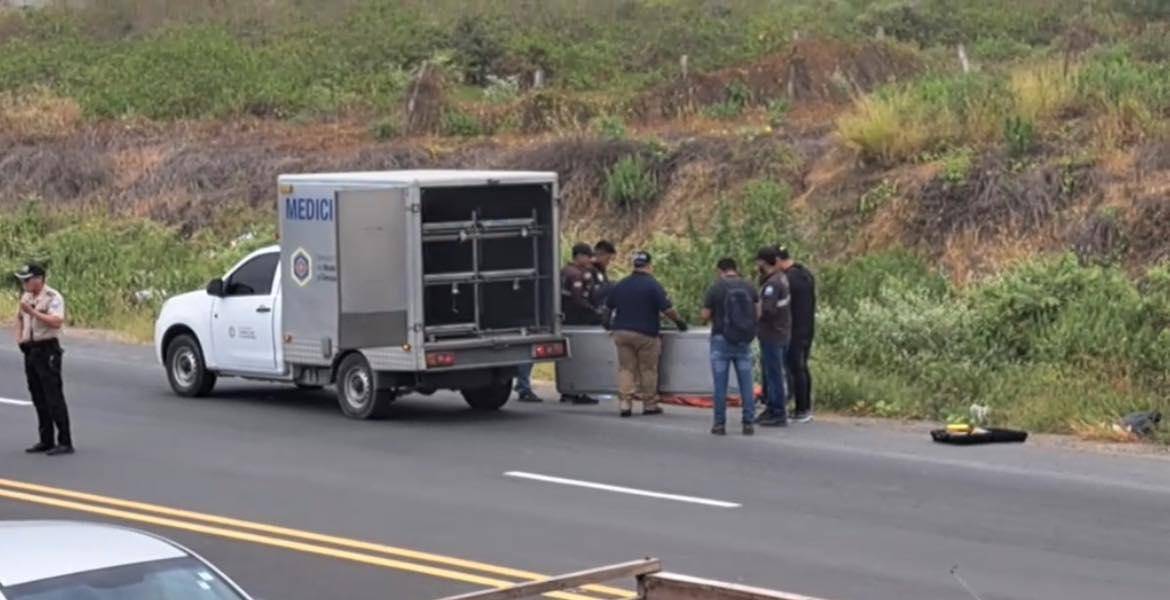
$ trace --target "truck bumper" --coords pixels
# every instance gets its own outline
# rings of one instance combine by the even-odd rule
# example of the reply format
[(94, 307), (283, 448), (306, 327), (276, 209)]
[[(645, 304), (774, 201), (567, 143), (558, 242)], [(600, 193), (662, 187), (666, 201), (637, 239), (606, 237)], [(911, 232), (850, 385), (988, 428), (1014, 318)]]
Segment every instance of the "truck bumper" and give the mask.
[[(450, 366), (426, 368), (426, 372), (438, 372), (488, 368), (509, 367), (528, 363), (562, 359), (571, 356), (567, 338), (562, 335), (547, 335), (493, 340), (486, 342), (482, 340), (427, 344), (424, 351), (428, 354), (435, 353), (449, 354), (454, 356), (454, 364)], [(564, 344), (565, 350), (564, 356), (553, 358), (534, 358), (534, 348), (539, 345), (554, 344)]]

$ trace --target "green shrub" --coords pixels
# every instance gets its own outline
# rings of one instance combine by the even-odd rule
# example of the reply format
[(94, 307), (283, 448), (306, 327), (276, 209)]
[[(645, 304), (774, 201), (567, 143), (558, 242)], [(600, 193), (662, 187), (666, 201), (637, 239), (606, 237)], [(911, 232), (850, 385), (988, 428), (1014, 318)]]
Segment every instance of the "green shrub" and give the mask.
[(973, 154), (969, 149), (961, 148), (944, 155), (941, 159), (943, 169), (942, 172), (942, 178), (947, 182), (953, 185), (961, 184), (968, 180), (973, 164)]
[(791, 109), (791, 105), (789, 101), (782, 98), (769, 100), (767, 104), (768, 125), (773, 128), (778, 128), (783, 125)]
[(444, 112), (441, 127), (442, 135), (464, 137), (474, 137), (482, 135), (485, 133), (482, 125), (478, 119), (473, 115), (457, 109), (449, 109)]
[(884, 180), (864, 193), (859, 199), (858, 210), (860, 214), (868, 216), (875, 212), (888, 203), (897, 193), (897, 189), (895, 185), (888, 180)]
[(716, 263), (722, 257), (733, 257), (738, 260), (745, 275), (754, 274), (754, 257), (757, 250), (766, 245), (784, 244), (799, 256), (804, 242), (797, 236), (795, 222), (790, 210), (791, 191), (786, 185), (768, 180), (754, 180), (733, 196), (718, 198), (710, 226), (701, 228), (691, 221), (686, 234), (681, 236), (658, 234), (648, 243), (648, 249), (654, 254), (659, 265), (656, 274), (675, 299), (675, 304), (683, 315), (692, 320), (697, 316), (705, 292), (712, 280)]
[(500, 39), (506, 24), (501, 21), (485, 19), (482, 15), (463, 14), (455, 23), (451, 41), (457, 60), (464, 72), (464, 80), (468, 83), (480, 86), (487, 86), (495, 67), (505, 57), (505, 49)]
[(606, 171), (605, 184), (605, 196), (613, 205), (622, 209), (640, 209), (646, 207), (658, 197), (660, 189), (656, 175), (643, 158), (637, 155), (629, 155), (622, 158)]
[(712, 118), (727, 120), (739, 117), (752, 101), (752, 95), (750, 89), (743, 83), (739, 81), (734, 81), (725, 88), (725, 97), (723, 101), (704, 108), (704, 114)]
[(398, 137), (402, 134), (400, 119), (393, 117), (385, 117), (374, 122), (370, 128), (371, 133), (378, 141), (384, 141)]
[(898, 249), (865, 255), (841, 264), (823, 267), (818, 275), (820, 295), (835, 308), (848, 311), (855, 310), (862, 301), (877, 299), (885, 286), (908, 290), (918, 290), (934, 301), (941, 301), (951, 293), (947, 280), (928, 266), (924, 260), (905, 250)]
[(598, 135), (603, 138), (609, 140), (624, 140), (627, 136), (626, 124), (620, 116), (607, 114), (595, 119), (593, 123), (593, 128)]
[(1018, 116), (1009, 116), (1004, 125), (1004, 136), (1009, 156), (1016, 159), (1020, 159), (1033, 153), (1037, 145), (1035, 126), (1033, 122)]
[(1076, 79), (1076, 93), (1084, 109), (1099, 116), (1100, 135), (1108, 141), (1125, 141), (1160, 130), (1162, 118), (1170, 108), (1170, 65), (1163, 63), (1143, 63), (1133, 60), (1126, 49), (1121, 48), (1099, 54), (1081, 68)]

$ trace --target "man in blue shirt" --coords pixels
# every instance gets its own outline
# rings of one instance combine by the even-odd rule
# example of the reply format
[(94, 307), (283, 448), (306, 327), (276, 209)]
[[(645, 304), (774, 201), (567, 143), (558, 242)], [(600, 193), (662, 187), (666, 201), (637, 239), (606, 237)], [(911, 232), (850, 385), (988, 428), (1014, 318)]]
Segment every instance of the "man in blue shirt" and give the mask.
[(660, 327), (660, 316), (664, 315), (675, 323), (680, 331), (686, 331), (687, 325), (672, 305), (665, 291), (653, 275), (652, 259), (649, 253), (641, 251), (635, 253), (633, 262), (634, 272), (613, 287), (606, 298), (606, 306), (613, 314), (610, 325), (618, 354), (619, 406), (621, 417), (631, 417), (634, 399), (643, 402), (643, 415), (660, 415), (663, 411), (658, 405), (658, 369), (661, 352)]

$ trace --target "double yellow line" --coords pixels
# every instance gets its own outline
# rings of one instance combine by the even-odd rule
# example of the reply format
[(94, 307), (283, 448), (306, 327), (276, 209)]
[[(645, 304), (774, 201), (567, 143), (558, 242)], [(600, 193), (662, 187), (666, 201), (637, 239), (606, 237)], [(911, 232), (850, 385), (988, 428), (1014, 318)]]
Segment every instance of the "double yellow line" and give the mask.
[[(545, 580), (549, 577), (542, 574), (452, 557), (358, 540), (133, 501), (0, 478), (0, 498), (192, 532), (424, 575), (482, 587), (502, 589), (520, 583)], [(600, 585), (588, 585), (575, 592), (549, 592), (546, 597), (561, 600), (630, 600), (637, 596), (628, 590)]]

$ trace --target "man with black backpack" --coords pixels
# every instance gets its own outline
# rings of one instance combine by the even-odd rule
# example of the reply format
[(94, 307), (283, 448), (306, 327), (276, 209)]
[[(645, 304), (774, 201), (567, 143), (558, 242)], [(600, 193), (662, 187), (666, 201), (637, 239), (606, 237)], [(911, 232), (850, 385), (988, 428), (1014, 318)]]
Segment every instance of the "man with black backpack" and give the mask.
[(703, 321), (711, 323), (710, 358), (714, 382), (714, 423), (711, 434), (726, 435), (726, 410), (728, 381), (731, 368), (735, 367), (742, 404), (743, 434), (754, 435), (755, 408), (752, 343), (756, 337), (759, 314), (759, 296), (754, 286), (740, 276), (736, 260), (724, 257), (717, 264), (718, 278), (708, 290), (701, 314)]

